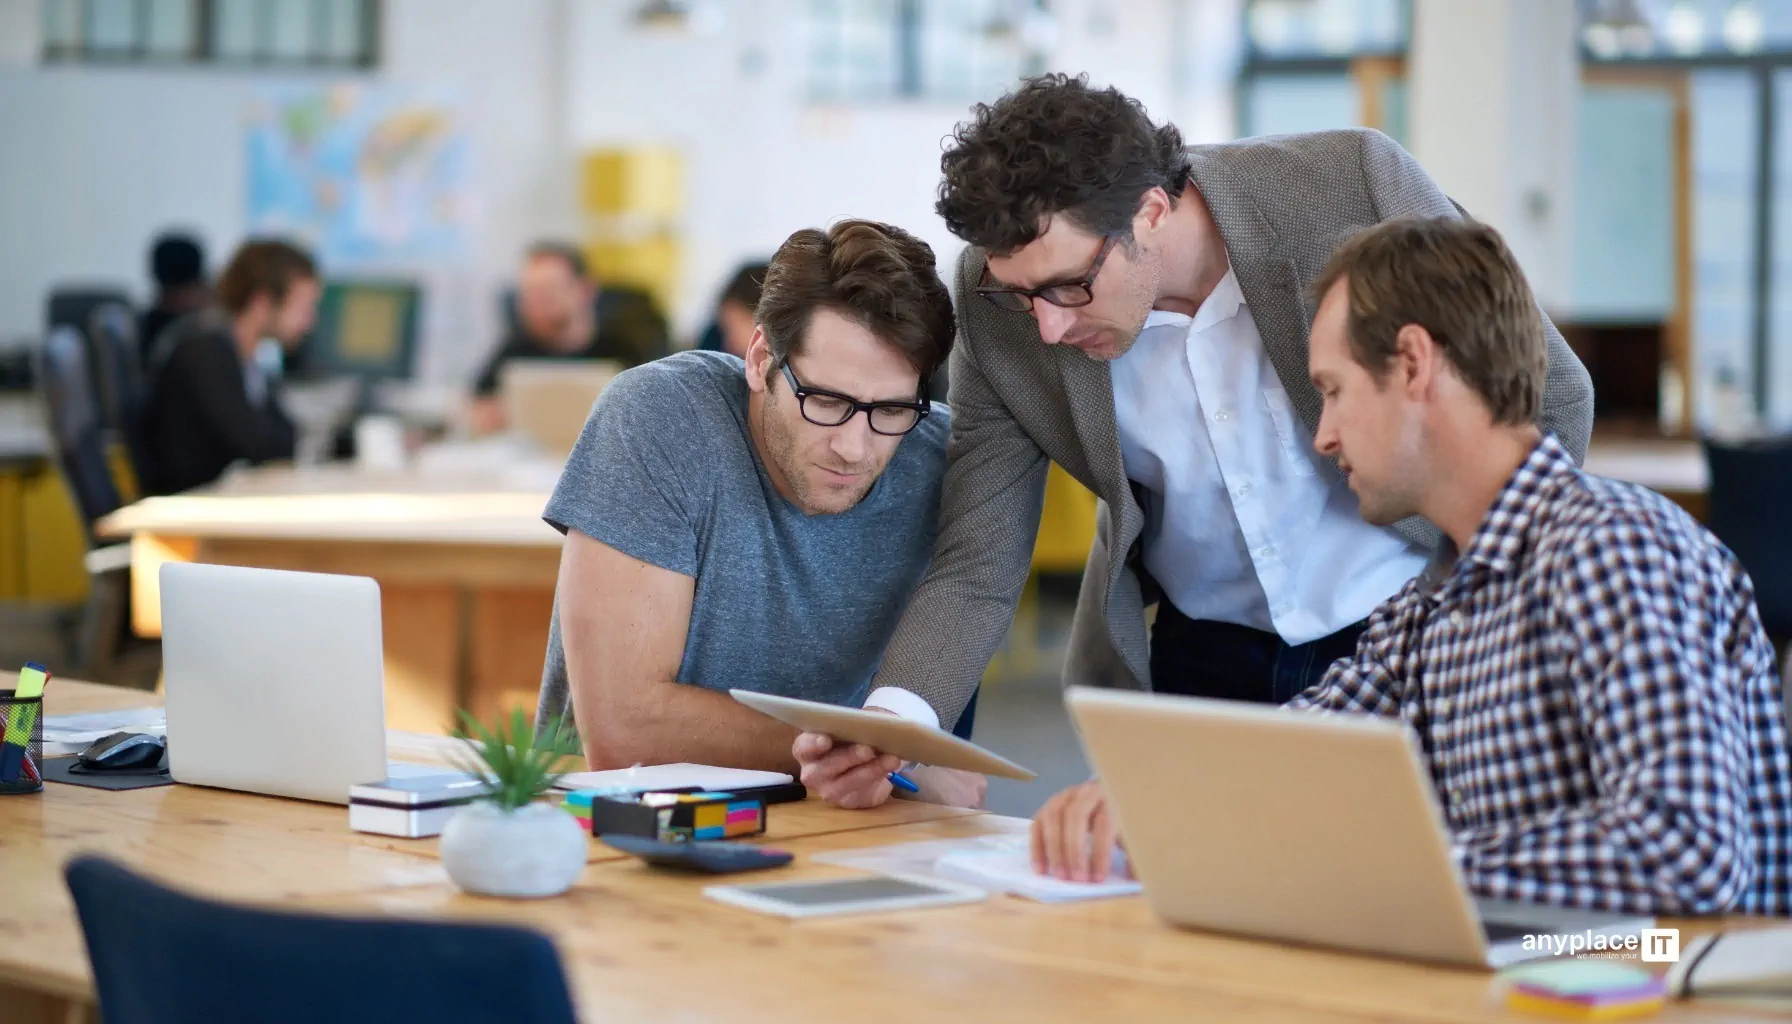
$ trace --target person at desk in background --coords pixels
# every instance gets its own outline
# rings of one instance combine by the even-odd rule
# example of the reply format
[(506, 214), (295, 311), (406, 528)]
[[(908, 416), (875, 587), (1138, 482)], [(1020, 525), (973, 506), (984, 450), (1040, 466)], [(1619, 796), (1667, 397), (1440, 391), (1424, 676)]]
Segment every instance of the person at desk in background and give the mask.
[[(1413, 219), (1380, 225), (1345, 243), (1316, 282), (1309, 373), (1324, 402), (1315, 446), (1338, 461), (1370, 522), (1389, 523), (1418, 514), (1439, 527), (1445, 537), (1427, 571), (1375, 610), (1356, 649), (1288, 708), (1399, 717), (1418, 734), (1465, 879), (1478, 896), (1641, 914), (1792, 914), (1792, 776), (1773, 654), (1756, 612), (1752, 583), (1734, 557), (1679, 507), (1648, 489), (1587, 474), (1538, 422), (1545, 384), (1546, 342), (1538, 309), (1515, 259), (1493, 229), (1470, 221)], [(1042, 810), (1033, 830), (1036, 865), (1075, 878), (1103, 877), (1115, 833), (1092, 783), (1083, 801), (1060, 801)]]
[[(1457, 215), (1456, 207), (1399, 145), (1377, 131), (1333, 131), (1186, 148), (1175, 126), (1153, 124), (1138, 101), (1065, 75), (1035, 77), (959, 126), (943, 160), (938, 213), (969, 244), (957, 265), (960, 335), (952, 365), (953, 460), (933, 562), (890, 643), (876, 685), (919, 695), (947, 723), (964, 707), (1013, 618), (1035, 544), (1048, 465), (1055, 461), (1102, 499), (1066, 654), (1065, 679), (1080, 684), (1267, 702), (1285, 701), (1316, 682), (1332, 660), (1350, 653), (1370, 611), (1420, 571), (1439, 534), (1422, 520), (1366, 524), (1342, 475), (1310, 449), (1321, 402), (1306, 377), (1308, 313), (1298, 291), (1350, 231), (1402, 214)], [(1550, 368), (1541, 415), (1575, 460), (1585, 455), (1593, 396), (1587, 372), (1545, 319)], [(1145, 608), (1158, 609), (1148, 637)]]
[(153, 304), (139, 317), (139, 338), (144, 366), (150, 365), (156, 338), (173, 320), (204, 307), (210, 299), (205, 273), (203, 249), (197, 239), (184, 233), (170, 232), (159, 236), (153, 244), (150, 255), (150, 268), (157, 290)]
[(665, 355), (668, 345), (668, 325), (646, 295), (628, 289), (603, 289), (592, 279), (583, 256), (572, 246), (543, 242), (528, 249), (516, 291), (516, 322), (479, 373), (473, 387), (474, 398), (468, 418), (475, 435), (501, 431), (507, 424), (498, 393), (504, 364), (519, 359), (575, 360), (612, 359), (629, 368)]
[(237, 251), (217, 282), (216, 305), (185, 316), (165, 329), (152, 356), (150, 396), (143, 429), (150, 462), (152, 493), (171, 494), (214, 482), (234, 461), (262, 462), (289, 459), (295, 454), (296, 430), (280, 402), (279, 387), (268, 379), (257, 359), (257, 348), (269, 338), (290, 352), (312, 330), (321, 289), (316, 265), (307, 253), (281, 240), (251, 240)]
[(759, 261), (742, 265), (731, 277), (718, 299), (714, 321), (705, 329), (697, 348), (708, 351), (721, 351), (744, 358), (756, 326), (754, 315), (760, 297), (767, 264)]
[[(950, 412), (925, 400), (925, 382), (953, 344), (954, 313), (927, 243), (889, 225), (855, 220), (793, 234), (769, 264), (746, 359), (712, 352), (684, 352), (620, 374), (599, 396), (543, 516), (566, 535), (539, 706), (541, 717), (571, 712), (593, 770), (677, 761), (794, 772), (794, 730), (731, 700), (726, 690), (740, 688), (823, 701), (883, 706), (869, 685), (886, 641), (928, 558), (944, 467)], [(975, 806), (983, 801), (983, 777), (923, 768), (914, 774), (921, 798)], [(865, 750), (858, 766), (868, 774), (880, 768)]]

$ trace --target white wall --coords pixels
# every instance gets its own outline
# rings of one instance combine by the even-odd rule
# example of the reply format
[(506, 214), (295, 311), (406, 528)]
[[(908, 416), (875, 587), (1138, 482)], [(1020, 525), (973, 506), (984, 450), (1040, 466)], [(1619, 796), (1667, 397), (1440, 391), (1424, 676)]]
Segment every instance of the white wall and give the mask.
[[(0, 338), (40, 331), (44, 298), (52, 284), (76, 281), (113, 281), (147, 298), (146, 244), (156, 232), (172, 225), (195, 229), (207, 243), (213, 267), (219, 267), (245, 232), (243, 113), (271, 84), (330, 81), (331, 75), (279, 76), (210, 69), (137, 69), (63, 65), (0, 67), (0, 319)], [(433, 280), (424, 322), (424, 371), (437, 379), (459, 378), (480, 356), (496, 332), (495, 293), (527, 239), (566, 228), (571, 213), (570, 185), (562, 168), (559, 46), (562, 0), (387, 0), (384, 62), (375, 80), (458, 87), (465, 96), (475, 159), (474, 182), (481, 204), (474, 256), (466, 267)], [(13, 8), (37, 0), (0, 0), (0, 29), (36, 28)], [(12, 40), (0, 52), (37, 50)]]
[[(577, 238), (575, 157), (599, 144), (671, 143), (687, 154), (686, 256), (675, 324), (687, 336), (705, 323), (715, 292), (738, 261), (767, 255), (793, 230), (849, 216), (880, 218), (909, 228), (931, 243), (947, 268), (961, 247), (932, 212), (942, 140), (969, 111), (969, 101), (817, 108), (803, 101), (801, 13), (808, 0), (716, 0), (727, 18), (719, 35), (641, 31), (630, 20), (640, 0), (386, 0), (385, 58), (376, 80), (461, 88), (469, 109), (480, 216), (473, 256), (465, 268), (430, 275), (424, 327), (424, 375), (440, 381), (461, 381), (495, 338), (495, 291), (512, 277), (519, 250), (539, 235)], [(329, 76), (272, 76), (224, 70), (35, 66), (38, 0), (0, 0), (0, 175), (0, 339), (41, 329), (43, 299), (52, 284), (86, 280), (118, 283), (147, 297), (146, 243), (164, 227), (187, 226), (205, 238), (217, 267), (243, 235), (245, 225), (243, 111), (272, 84), (329, 81)], [(1240, 0), (1062, 0), (1054, 5), (1060, 32), (1050, 66), (1119, 86), (1143, 101), (1155, 118), (1177, 120), (1193, 142), (1229, 135), (1230, 52)]]
[[(802, 0), (740, 0), (723, 6), (729, 15), (721, 32), (710, 37), (639, 30), (632, 24), (633, 0), (574, 0), (565, 44), (569, 77), (569, 138), (575, 149), (630, 143), (670, 144), (686, 153), (685, 267), (675, 320), (680, 331), (692, 332), (706, 320), (716, 292), (738, 262), (769, 255), (791, 231), (851, 216), (886, 220), (915, 232), (937, 250), (944, 275), (962, 247), (933, 212), (942, 141), (969, 112), (970, 102), (817, 107), (803, 103)], [(1060, 28), (1052, 69), (1089, 73), (1097, 84), (1116, 84), (1144, 102), (1156, 119), (1175, 118), (1186, 108), (1200, 114), (1196, 140), (1210, 140), (1229, 128), (1229, 107), (1191, 100), (1179, 62), (1192, 51), (1177, 41), (1213, 28), (1212, 9), (1235, 10), (1235, 0), (1065, 0), (1053, 6)]]
[(37, 42), (41, 37), (40, 17), (41, 11), (40, 0), (0, 0), (0, 67), (23, 66), (34, 63), (37, 57)]
[(1415, 5), (1409, 84), (1412, 152), (1441, 186), (1465, 208), (1500, 231), (1525, 270), (1540, 302), (1548, 309), (1568, 308), (1571, 299), (1574, 237), (1573, 196), (1576, 165), (1576, 118), (1580, 96), (1576, 10), (1558, 0), (1419, 0)]

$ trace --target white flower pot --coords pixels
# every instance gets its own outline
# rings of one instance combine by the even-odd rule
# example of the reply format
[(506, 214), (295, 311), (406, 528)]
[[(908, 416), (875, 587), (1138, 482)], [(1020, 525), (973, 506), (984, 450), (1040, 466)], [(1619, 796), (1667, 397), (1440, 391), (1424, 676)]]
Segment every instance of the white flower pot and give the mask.
[(464, 891), (482, 895), (530, 898), (558, 895), (568, 889), (583, 869), (589, 848), (585, 833), (571, 815), (552, 805), (538, 802), (510, 813), (482, 800), (459, 810), (448, 822), (440, 839), (440, 852), (445, 869), (454, 883)]

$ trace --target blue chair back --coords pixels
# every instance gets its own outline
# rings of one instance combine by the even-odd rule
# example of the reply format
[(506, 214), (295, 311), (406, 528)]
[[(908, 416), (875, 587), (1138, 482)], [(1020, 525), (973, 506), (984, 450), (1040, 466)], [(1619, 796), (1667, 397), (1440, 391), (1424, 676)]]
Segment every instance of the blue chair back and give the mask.
[(130, 296), (124, 289), (106, 285), (77, 285), (57, 288), (50, 293), (46, 302), (46, 328), (53, 329), (60, 326), (72, 326), (83, 331), (87, 331), (93, 311), (104, 304), (121, 304), (130, 309)]
[(1752, 579), (1764, 628), (1778, 642), (1792, 638), (1792, 521), (1792, 439), (1784, 439), (1730, 444), (1707, 439), (1704, 445), (1709, 472), (1709, 529), (1735, 554)]
[(121, 500), (109, 468), (106, 449), (111, 439), (89, 359), (87, 340), (79, 330), (65, 324), (50, 330), (41, 352), (37, 376), (46, 401), (51, 435), (58, 463), (76, 502), (91, 540), (91, 526), (99, 518), (119, 508)]
[(516, 1024), (574, 1024), (575, 1015), (557, 953), (545, 935), (510, 926), (343, 918), (258, 910), (219, 904), (173, 892), (100, 857), (72, 860), (65, 874), (80, 915), (98, 992), (100, 1013), (107, 1024), (189, 1024), (196, 1021), (229, 1021), (247, 1024), (314, 1024), (321, 1021), (413, 1020), (444, 1024), (504, 1021)]
[(88, 334), (97, 372), (96, 377), (105, 421), (128, 455), (132, 479), (128, 486), (120, 484), (121, 496), (131, 502), (140, 492), (140, 483), (149, 477), (144, 426), (148, 395), (136, 318), (128, 307), (120, 303), (107, 303), (96, 308), (90, 316)]

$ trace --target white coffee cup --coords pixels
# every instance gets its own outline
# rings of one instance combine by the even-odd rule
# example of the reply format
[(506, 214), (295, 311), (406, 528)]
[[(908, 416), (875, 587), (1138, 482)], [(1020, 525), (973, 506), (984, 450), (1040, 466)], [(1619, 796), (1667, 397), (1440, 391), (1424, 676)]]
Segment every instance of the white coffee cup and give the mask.
[(403, 470), (406, 463), (403, 423), (397, 417), (388, 415), (365, 415), (356, 422), (354, 434), (357, 467), (363, 471), (392, 472)]

